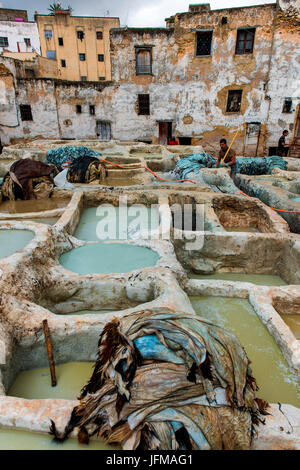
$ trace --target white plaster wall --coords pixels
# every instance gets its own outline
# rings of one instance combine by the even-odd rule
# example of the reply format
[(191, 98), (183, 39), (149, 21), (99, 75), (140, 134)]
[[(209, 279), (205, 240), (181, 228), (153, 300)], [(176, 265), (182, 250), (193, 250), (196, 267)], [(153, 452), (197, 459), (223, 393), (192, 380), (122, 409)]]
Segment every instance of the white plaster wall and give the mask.
[[(245, 122), (257, 121), (262, 123), (266, 123), (268, 111), (268, 102), (265, 98), (264, 86), (268, 76), (271, 47), (271, 41), (267, 43), (257, 34), (254, 53), (257, 68), (249, 73), (246, 66), (243, 71), (235, 65), (234, 56), (236, 38), (234, 30), (229, 35), (224, 44), (219, 37), (214, 37), (211, 61), (205, 69), (193, 66), (194, 53), (187, 53), (177, 58), (178, 46), (175, 42), (174, 35), (161, 33), (154, 36), (133, 34), (130, 43), (126, 48), (122, 44), (122, 33), (112, 35), (112, 42), (114, 54), (112, 60), (113, 81), (121, 82), (118, 90), (113, 98), (112, 107), (114, 111), (114, 138), (119, 139), (144, 137), (153, 135), (158, 137), (158, 127), (157, 120), (174, 120), (174, 130), (183, 135), (198, 136), (207, 131), (211, 131), (217, 126), (225, 126), (229, 128), (242, 129)], [(247, 108), (245, 114), (228, 115), (224, 114), (224, 105), (220, 106), (218, 99), (218, 91), (234, 83), (238, 86), (250, 84), (253, 90), (242, 98), (247, 101)], [(134, 83), (135, 71), (135, 45), (153, 45), (153, 78), (152, 83), (141, 85)], [(137, 95), (141, 93), (150, 94), (150, 116), (138, 116), (136, 110)], [(182, 120), (187, 114), (193, 118), (193, 124), (185, 125)], [(224, 50), (222, 55), (216, 53), (220, 49)]]
[[(287, 18), (286, 29), (283, 23), (276, 29), (274, 37), (274, 46), (271, 64), (270, 76), (267, 93), (270, 97), (270, 108), (267, 127), (269, 135), (268, 146), (277, 146), (279, 137), (281, 136), (283, 130), (287, 129), (290, 133), (286, 142), (292, 141), (297, 107), (300, 103), (300, 43), (299, 28), (290, 25)], [(298, 14), (298, 20), (300, 25), (300, 1), (286, 0), (281, 0), (280, 5), (283, 10), (288, 11), (293, 7), (294, 13)], [(292, 113), (286, 113), (282, 112), (285, 98), (292, 98)]]
[[(0, 138), (5, 143), (9, 143), (10, 139), (15, 138), (23, 138), (27, 140), (38, 136), (45, 138), (57, 138), (59, 131), (57, 119), (57, 112), (53, 81), (49, 80), (36, 80), (17, 80), (18, 94), (16, 95), (13, 90), (7, 93), (6, 115), (5, 113), (6, 122), (3, 122), (2, 115), (0, 119)], [(21, 121), (19, 105), (27, 104), (31, 106), (33, 121)]]
[[(61, 132), (61, 137), (70, 139), (75, 138), (96, 138), (96, 120), (113, 121), (113, 117), (114, 111), (111, 104), (111, 96), (113, 95), (115, 87), (104, 88), (101, 92), (95, 85), (85, 86), (77, 85), (63, 85), (57, 86), (58, 111), (59, 121)], [(91, 115), (89, 105), (95, 105), (95, 115)], [(80, 114), (76, 112), (76, 104), (81, 105), (82, 112)]]
[[(7, 37), (9, 45), (6, 47), (0, 47), (0, 52), (6, 50), (12, 52), (18, 52), (18, 48), (17, 44), (19, 42), (20, 52), (36, 52), (40, 54), (40, 41), (38, 31), (37, 24), (32, 22), (22, 22), (4, 21), (0, 21), (0, 37)], [(31, 42), (31, 47), (26, 47), (24, 40), (24, 38), (30, 38)]]
[(16, 99), (15, 81), (16, 71), (16, 61), (6, 58), (1, 57), (0, 66), (2, 63), (7, 70), (7, 73), (3, 73), (0, 77), (0, 138), (3, 143), (8, 144), (10, 139), (10, 135), (14, 136), (17, 131), (17, 127), (19, 126), (19, 122), (17, 114)]

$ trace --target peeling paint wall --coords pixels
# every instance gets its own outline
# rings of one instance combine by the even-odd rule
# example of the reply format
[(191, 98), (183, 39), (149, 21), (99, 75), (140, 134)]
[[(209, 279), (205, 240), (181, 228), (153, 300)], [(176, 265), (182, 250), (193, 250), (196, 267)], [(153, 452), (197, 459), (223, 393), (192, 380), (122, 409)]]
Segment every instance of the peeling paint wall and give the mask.
[[(219, 148), (218, 142), (221, 137), (231, 138), (237, 130), (241, 131), (234, 146), (239, 153), (247, 153), (245, 146), (245, 132), (247, 123), (260, 122), (263, 130), (268, 116), (269, 103), (265, 96), (265, 87), (268, 80), (273, 36), (273, 24), (275, 17), (275, 5), (266, 5), (262, 7), (240, 8), (192, 13), (176, 14), (171, 29), (136, 29), (111, 30), (112, 67), (113, 80), (119, 83), (119, 89), (114, 99), (118, 101), (118, 121), (115, 125), (116, 138), (138, 138), (151, 137), (156, 144), (158, 137), (158, 127), (157, 120), (173, 120), (173, 131), (176, 136), (190, 136), (194, 144), (201, 143), (210, 153), (216, 153)], [(135, 46), (153, 45), (153, 76), (135, 76)], [(255, 27), (256, 31), (253, 54), (236, 55), (235, 51), (237, 28)], [(212, 49), (211, 56), (199, 57), (195, 56), (196, 30), (213, 30)], [(228, 90), (242, 90), (241, 113), (226, 113)], [(150, 93), (150, 116), (138, 116), (135, 104), (139, 93)], [(227, 17), (227, 24), (222, 24), (222, 17)], [(126, 120), (126, 128), (122, 125)]]
[[(287, 141), (292, 142), (295, 130), (295, 122), (297, 106), (300, 104), (300, 1), (281, 0), (278, 9), (274, 34), (274, 43), (267, 94), (270, 98), (270, 107), (267, 126), (268, 138), (266, 142), (266, 146), (277, 146), (278, 140), (283, 130), (287, 129), (290, 133)], [(289, 113), (283, 113), (283, 105), (286, 98), (292, 99), (292, 111)]]
[[(54, 84), (53, 80), (17, 79), (10, 73), (5, 74), (1, 72), (4, 67), (0, 68), (0, 90), (5, 90), (4, 96), (1, 96), (2, 105), (1, 103), (0, 132), (0, 137), (3, 143), (10, 143), (21, 140), (29, 140), (34, 137), (47, 138), (57, 138), (59, 131), (57, 119), (57, 107)], [(30, 104), (33, 120), (31, 121), (21, 121), (20, 105)]]
[[(62, 138), (70, 139), (81, 138), (97, 138), (96, 124), (97, 120), (103, 120), (112, 122), (114, 113), (111, 107), (111, 96), (113, 93), (113, 87), (102, 84), (95, 83), (84, 86), (79, 84), (74, 83), (69, 85), (63, 82), (60, 84), (58, 83), (56, 89), (57, 98), (59, 105), (58, 109), (59, 123)], [(95, 106), (95, 115), (90, 114), (90, 105)], [(81, 105), (81, 113), (76, 113), (76, 105)]]

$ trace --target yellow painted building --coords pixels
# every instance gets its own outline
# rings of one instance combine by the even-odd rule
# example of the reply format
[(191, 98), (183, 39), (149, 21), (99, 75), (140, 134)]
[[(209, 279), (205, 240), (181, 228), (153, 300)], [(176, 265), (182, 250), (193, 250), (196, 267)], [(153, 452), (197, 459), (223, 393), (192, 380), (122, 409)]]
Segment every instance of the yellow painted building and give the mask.
[(41, 55), (50, 59), (57, 60), (58, 72), (58, 78), (65, 80), (78, 81), (96, 81), (103, 80), (107, 81), (111, 80), (110, 43), (109, 32), (111, 28), (118, 28), (120, 24), (119, 18), (113, 17), (80, 17), (72, 16), (69, 10), (58, 11), (53, 15), (45, 15), (35, 14), (35, 20), (38, 26), (41, 46)]

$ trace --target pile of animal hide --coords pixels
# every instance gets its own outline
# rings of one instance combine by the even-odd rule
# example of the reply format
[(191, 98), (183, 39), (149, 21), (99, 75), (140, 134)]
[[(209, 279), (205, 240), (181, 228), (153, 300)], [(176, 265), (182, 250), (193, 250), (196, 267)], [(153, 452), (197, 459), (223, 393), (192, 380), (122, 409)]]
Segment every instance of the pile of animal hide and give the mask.
[[(287, 170), (288, 163), (280, 156), (274, 156), (270, 157), (253, 158), (243, 157), (238, 157), (236, 160), (236, 165), (232, 169), (234, 173), (238, 173), (250, 175), (256, 175), (271, 174), (274, 168), (279, 168), (283, 170)], [(183, 158), (178, 161), (174, 170), (175, 175), (179, 179), (185, 179), (189, 173), (196, 173), (203, 168), (212, 168), (216, 167), (217, 159), (206, 153), (196, 153)]]
[(46, 164), (42, 162), (29, 159), (22, 159), (13, 163), (10, 170), (4, 177), (1, 189), (3, 201), (4, 199), (15, 200), (19, 199), (23, 200), (47, 198), (51, 196), (54, 186), (53, 178), (57, 174), (57, 170), (55, 166)]
[(72, 163), (79, 158), (86, 157), (91, 157), (98, 158), (101, 154), (86, 147), (82, 146), (63, 146), (51, 150), (47, 153), (46, 160), (47, 162), (56, 166), (60, 171), (63, 169), (62, 164), (66, 162)]
[(202, 168), (215, 168), (217, 160), (209, 154), (205, 153), (196, 153), (191, 155), (190, 155), (179, 160), (176, 165), (173, 171), (176, 175), (178, 179), (185, 179), (188, 174), (192, 172), (196, 173)]
[(88, 443), (90, 436), (98, 434), (111, 444), (121, 444), (125, 450), (185, 450), (208, 449), (249, 449), (255, 425), (263, 421), (261, 414), (266, 414), (267, 403), (255, 398), (256, 384), (249, 367), (249, 361), (243, 348), (236, 337), (219, 326), (195, 315), (178, 313), (163, 308), (141, 311), (112, 321), (105, 326), (99, 340), (97, 361), (91, 379), (81, 392), (79, 405), (74, 408), (69, 421), (63, 433), (59, 433), (53, 421), (50, 430), (57, 440), (64, 441), (75, 427), (79, 427), (78, 438), (81, 443)]
[(234, 170), (235, 174), (236, 173), (251, 175), (260, 175), (271, 174), (274, 168), (279, 168), (282, 170), (287, 170), (288, 164), (281, 156), (273, 156), (269, 157), (247, 158), (236, 158), (236, 164)]
[(76, 159), (70, 166), (67, 175), (67, 180), (71, 183), (76, 183), (97, 184), (104, 180), (107, 174), (106, 168), (103, 162), (94, 157), (84, 156)]

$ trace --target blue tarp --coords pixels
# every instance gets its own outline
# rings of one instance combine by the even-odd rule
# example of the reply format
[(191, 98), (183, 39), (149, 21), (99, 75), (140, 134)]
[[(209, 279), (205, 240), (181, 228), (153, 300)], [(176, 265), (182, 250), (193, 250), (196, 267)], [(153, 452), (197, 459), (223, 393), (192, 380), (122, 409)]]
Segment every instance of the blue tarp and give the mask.
[[(283, 170), (287, 170), (288, 163), (280, 156), (273, 156), (271, 157), (257, 157), (253, 158), (245, 157), (238, 157), (236, 160), (236, 165), (232, 170), (236, 173), (251, 175), (271, 174), (272, 170), (277, 167)], [(189, 173), (193, 172), (196, 173), (203, 168), (216, 168), (217, 159), (210, 155), (204, 152), (202, 153), (196, 153), (183, 158), (177, 162), (174, 172), (179, 179), (185, 179)]]
[(63, 146), (50, 150), (47, 155), (46, 160), (47, 162), (56, 166), (62, 171), (62, 163), (67, 162), (73, 162), (78, 158), (87, 156), (90, 157), (98, 157), (101, 155), (100, 153), (83, 146)]

